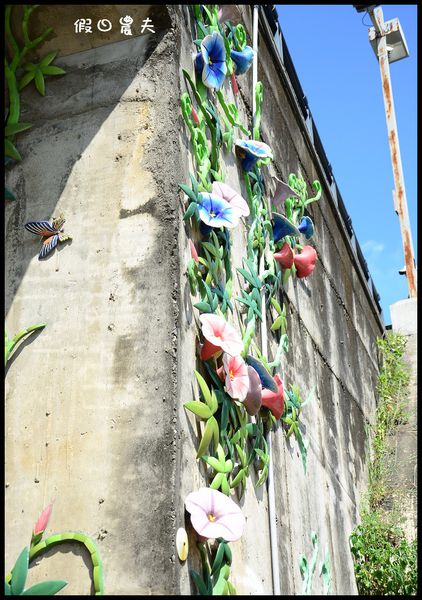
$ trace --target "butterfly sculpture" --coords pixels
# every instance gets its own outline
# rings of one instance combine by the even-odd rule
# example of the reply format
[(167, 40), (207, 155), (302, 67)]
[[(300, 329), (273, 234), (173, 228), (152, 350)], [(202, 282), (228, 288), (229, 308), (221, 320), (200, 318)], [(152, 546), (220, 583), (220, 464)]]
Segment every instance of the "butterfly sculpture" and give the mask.
[(47, 220), (35, 221), (30, 221), (24, 225), (27, 230), (34, 234), (42, 236), (44, 238), (38, 258), (41, 259), (45, 257), (57, 246), (58, 242), (63, 242), (73, 238), (69, 235), (64, 234), (62, 227), (65, 221), (63, 214), (62, 214), (57, 218), (53, 218), (51, 225)]

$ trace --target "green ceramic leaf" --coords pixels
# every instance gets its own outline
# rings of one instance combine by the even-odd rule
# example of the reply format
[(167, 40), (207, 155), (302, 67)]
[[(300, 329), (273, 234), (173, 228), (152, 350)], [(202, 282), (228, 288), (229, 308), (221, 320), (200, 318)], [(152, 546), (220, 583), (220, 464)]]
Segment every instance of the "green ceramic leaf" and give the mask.
[(230, 596), (231, 595), (237, 595), (237, 593), (236, 588), (232, 585), (230, 581), (227, 581), (227, 584)]
[(221, 485), (222, 480), (224, 476), (224, 474), (220, 472), (218, 472), (215, 476), (211, 484), (210, 483), (210, 488), (215, 489), (219, 489)]
[(189, 173), (190, 178), (192, 183), (192, 189), (194, 194), (197, 195), (198, 191), (198, 183), (197, 181), (191, 173)]
[(40, 95), (45, 96), (45, 83), (43, 75), (41, 71), (37, 70), (35, 73), (35, 86)]
[(230, 459), (229, 459), (225, 461), (223, 472), (227, 474), (231, 473), (233, 469), (233, 461)]
[(247, 319), (248, 321), (252, 319), (254, 312), (253, 306), (250, 306), (247, 313)]
[(207, 249), (215, 258), (219, 258), (219, 254), (217, 248), (212, 244), (208, 242), (201, 242), (201, 246)]
[(218, 296), (216, 295), (214, 295), (211, 306), (213, 312), (215, 312), (218, 306)]
[(228, 564), (231, 564), (232, 560), (232, 553), (228, 543), (225, 543), (225, 552)]
[(207, 405), (201, 402), (197, 401), (190, 401), (183, 405), (186, 409), (192, 412), (196, 415), (205, 420), (210, 418), (213, 415)]
[(45, 75), (60, 75), (67, 74), (65, 70), (59, 67), (55, 66), (46, 66), (41, 68), (42, 73)]
[(218, 461), (223, 465), (224, 465), (226, 458), (225, 453), (221, 445), (219, 443), (217, 447), (217, 451)]
[(29, 123), (18, 123), (14, 124), (6, 125), (5, 130), (5, 137), (9, 137), (17, 134), (28, 129), (33, 126)]
[(202, 568), (202, 577), (205, 584), (207, 588), (207, 595), (210, 595), (212, 592), (212, 585), (209, 566), (208, 563), (208, 559), (205, 547), (206, 546), (202, 543), (198, 545), (200, 552), (201, 556)]
[(224, 593), (224, 589), (226, 584), (226, 580), (224, 576), (224, 572), (225, 571), (221, 570), (218, 577), (217, 581), (213, 587), (213, 590), (212, 595), (223, 595)]
[(218, 401), (215, 393), (213, 389), (211, 396), (211, 401), (209, 406), (213, 416), (218, 409)]
[(245, 452), (242, 449), (237, 443), (236, 445), (236, 449), (239, 456), (242, 467), (245, 467), (247, 463), (247, 460)]
[(231, 482), (230, 486), (232, 489), (238, 486), (245, 477), (245, 471), (242, 467), (242, 469), (240, 469), (236, 476)]
[(253, 286), (257, 285), (256, 284), (256, 282), (253, 276), (249, 274), (246, 270), (241, 268), (237, 268), (237, 271), (240, 272), (245, 279), (247, 281)]
[(275, 298), (271, 298), (271, 303), (274, 307), (278, 314), (280, 315), (282, 314), (282, 310), (279, 304)]
[(279, 329), (281, 327), (282, 323), (282, 316), (279, 316), (274, 322), (271, 327), (271, 331), (275, 331)]
[(67, 585), (67, 581), (57, 580), (52, 580), (36, 584), (29, 588), (22, 593), (22, 595), (53, 595), (62, 589)]
[(47, 54), (42, 58), (40, 62), (40, 66), (43, 67), (48, 65), (54, 60), (58, 53), (58, 51), (54, 51)]
[(198, 257), (198, 261), (208, 269), (209, 269), (209, 265), (208, 261), (207, 261), (202, 257)]
[(16, 148), (13, 144), (9, 139), (5, 139), (5, 155), (10, 157), (17, 161), (21, 161), (22, 159), (20, 154)]
[(206, 596), (208, 595), (208, 591), (206, 586), (204, 582), (197, 572), (192, 569), (191, 568), (190, 573), (190, 574), (201, 596), (202, 595)]
[(197, 198), (195, 194), (192, 189), (187, 186), (183, 184), (178, 184), (178, 185), (182, 190), (193, 202), (197, 203)]
[(244, 356), (246, 355), (249, 349), (250, 344), (255, 333), (255, 317), (254, 315), (250, 321), (249, 321), (245, 332), (243, 336), (242, 341), (244, 345), (243, 351), (242, 351), (241, 355)]
[(10, 583), (11, 587), (12, 595), (19, 595), (24, 591), (25, 584), (27, 577), (29, 561), (29, 551), (27, 546), (22, 551), (18, 558), (12, 571), (12, 578)]
[(302, 462), (305, 474), (307, 470), (307, 452), (309, 445), (309, 441), (308, 439), (304, 440), (301, 433), (300, 429), (297, 427), (295, 433), (296, 438), (298, 443), (302, 461)]
[(5, 595), (12, 595), (11, 588), (10, 584), (5, 581), (5, 586), (4, 591)]
[(184, 220), (187, 220), (192, 217), (195, 213), (197, 209), (197, 205), (195, 202), (191, 202), (188, 207), (188, 208), (184, 214), (183, 217)]
[(222, 431), (226, 431), (228, 425), (229, 415), (229, 407), (228, 402), (224, 399), (221, 413), (220, 422), (220, 426)]
[(219, 571), (221, 567), (223, 559), (225, 555), (225, 546), (224, 542), (220, 542), (212, 565), (211, 575), (213, 575)]
[(283, 334), (280, 339), (280, 347), (282, 348), (283, 352), (287, 353), (289, 348), (289, 338), (287, 334)]
[(209, 304), (205, 302), (199, 302), (193, 305), (193, 306), (202, 312), (207, 313), (212, 313), (213, 311)]
[(256, 302), (257, 306), (260, 306), (262, 302), (262, 301), (259, 290), (255, 287), (254, 287), (251, 292), (251, 294), (250, 294), (253, 299)]
[[(208, 447), (210, 442), (213, 437), (214, 433), (214, 424), (212, 420), (213, 418), (215, 422), (214, 416), (208, 419), (205, 427), (200, 444), (197, 450), (196, 458), (202, 457)], [(206, 407), (208, 410), (209, 411), (208, 407)]]
[(258, 480), (255, 487), (259, 487), (264, 484), (267, 478), (268, 474), (268, 468), (269, 467), (265, 466), (262, 471), (261, 475)]
[(217, 458), (210, 456), (206, 456), (204, 455), (200, 457), (208, 464), (217, 472), (222, 473), (224, 472), (224, 464), (222, 464)]
[(221, 490), (225, 495), (229, 496), (230, 494), (230, 488), (229, 484), (227, 480), (227, 477), (224, 473), (223, 478), (221, 484)]
[(207, 384), (202, 376), (199, 372), (195, 370), (195, 375), (201, 390), (204, 399), (209, 408), (212, 409), (211, 391), (210, 390)]

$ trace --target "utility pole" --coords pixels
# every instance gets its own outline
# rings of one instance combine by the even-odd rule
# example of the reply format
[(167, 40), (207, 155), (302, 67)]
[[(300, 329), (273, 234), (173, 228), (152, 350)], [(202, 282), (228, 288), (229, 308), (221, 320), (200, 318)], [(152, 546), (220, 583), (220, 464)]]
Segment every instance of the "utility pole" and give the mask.
[(379, 61), (390, 149), (395, 187), (393, 194), (394, 208), (399, 218), (405, 261), (405, 272), (408, 282), (409, 294), (411, 298), (417, 296), (417, 276), (407, 203), (404, 178), (402, 166), (390, 73), (389, 63), (404, 58), (409, 55), (405, 39), (399, 22), (397, 18), (390, 21), (384, 22), (382, 8), (378, 5), (373, 5), (366, 8), (374, 27), (369, 29), (369, 40)]

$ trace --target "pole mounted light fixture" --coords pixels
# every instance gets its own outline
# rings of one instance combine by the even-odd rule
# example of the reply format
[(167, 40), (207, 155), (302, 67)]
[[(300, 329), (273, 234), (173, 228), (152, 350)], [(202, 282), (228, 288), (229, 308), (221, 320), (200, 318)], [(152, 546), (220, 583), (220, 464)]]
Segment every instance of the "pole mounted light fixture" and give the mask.
[(417, 274), (407, 204), (404, 177), (402, 165), (392, 89), (389, 64), (407, 57), (409, 53), (403, 31), (397, 18), (384, 22), (382, 9), (380, 5), (353, 5), (358, 12), (366, 11), (370, 17), (373, 25), (368, 31), (369, 40), (379, 63), (380, 69), (388, 134), (395, 188), (393, 192), (393, 202), (395, 211), (399, 217), (405, 261), (405, 267), (398, 272), (402, 275), (404, 270), (408, 282), (409, 297), (417, 297)]

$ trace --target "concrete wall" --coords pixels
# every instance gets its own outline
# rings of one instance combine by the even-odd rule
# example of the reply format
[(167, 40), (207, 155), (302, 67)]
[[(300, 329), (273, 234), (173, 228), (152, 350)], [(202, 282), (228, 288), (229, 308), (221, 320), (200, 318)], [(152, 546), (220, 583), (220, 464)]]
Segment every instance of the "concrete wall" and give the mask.
[[(97, 541), (104, 563), (106, 594), (193, 594), (187, 566), (197, 566), (198, 557), (194, 547), (187, 565), (178, 563), (174, 542), (176, 528), (186, 525), (183, 505), (186, 494), (203, 484), (203, 469), (195, 459), (198, 430), (195, 420), (181, 406), (196, 394), (193, 372), (199, 328), (184, 270), (190, 257), (177, 182), (187, 182), (192, 167), (189, 142), (179, 107), (180, 94), (185, 90), (181, 68), (192, 69), (192, 26), (186, 6), (169, 6), (157, 14), (156, 34), (143, 34), (124, 41), (108, 40), (82, 52), (70, 42), (58, 63), (69, 71), (65, 77), (47, 83), (47, 98), (41, 99), (31, 89), (24, 90), (22, 119), (35, 125), (18, 140), (24, 161), (12, 170), (7, 181), (19, 199), (6, 205), (6, 324), (10, 333), (37, 322), (47, 322), (47, 327), (18, 350), (8, 369), (6, 381), (6, 567), (10, 568), (22, 547), (29, 542), (32, 524), (45, 504), (55, 500), (48, 532), (82, 530)], [(307, 475), (303, 470), (296, 441), (286, 439), (281, 428), (273, 436), (279, 559), (283, 594), (300, 594), (299, 554), (311, 555), (311, 530), (319, 534), (321, 559), (326, 545), (331, 556), (333, 594), (356, 594), (348, 537), (357, 519), (361, 492), (365, 482), (365, 423), (373, 417), (377, 368), (374, 340), (382, 332), (351, 256), (326, 186), (303, 136), (303, 131), (276, 70), (264, 36), (260, 38), (258, 78), (265, 84), (261, 136), (272, 148), (275, 160), (264, 175), (270, 193), (272, 174), (285, 180), (290, 172), (301, 172), (309, 184), (320, 178), (324, 195), (309, 211), (317, 232), (312, 240), (318, 254), (318, 263), (310, 279), (290, 281), (282, 298), (288, 308), (290, 347), (280, 370), (286, 383), (297, 383), (305, 395), (315, 386), (317, 398), (303, 410), (303, 430), (310, 442)], [(241, 506), (248, 520), (242, 540), (232, 545), (234, 558), (231, 578), (239, 594), (272, 594), (267, 490), (253, 488), (254, 473)], [(30, 581), (61, 577), (71, 582), (63, 594), (86, 593), (90, 586), (85, 555), (70, 545), (64, 553), (55, 550), (31, 570)], [(27, 220), (49, 218), (61, 211), (66, 215), (65, 231), (73, 235), (73, 243), (65, 244), (48, 259), (38, 262), (38, 241), (22, 227)], [(251, 72), (239, 78), (240, 93), (236, 100), (242, 120), (251, 122)], [(233, 154), (224, 158), (227, 183), (244, 191), (241, 171)], [(240, 267), (245, 253), (246, 227), (242, 223), (233, 234), (233, 264)], [(250, 32), (250, 11), (242, 5), (245, 22)], [(322, 590), (316, 574), (313, 594)], [(50, 10), (48, 25), (56, 25)], [(270, 356), (276, 342), (270, 338)], [(231, 94), (228, 82), (223, 92)]]

